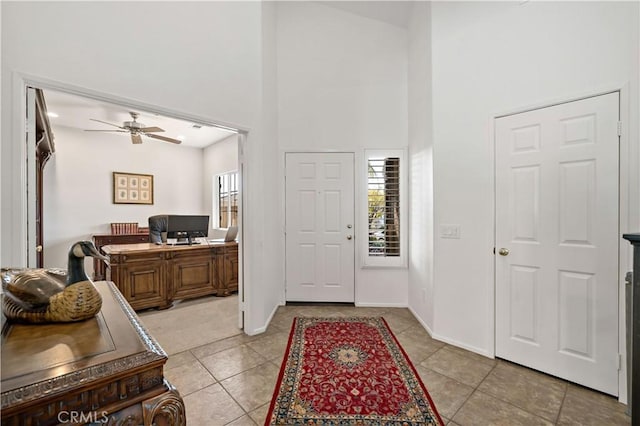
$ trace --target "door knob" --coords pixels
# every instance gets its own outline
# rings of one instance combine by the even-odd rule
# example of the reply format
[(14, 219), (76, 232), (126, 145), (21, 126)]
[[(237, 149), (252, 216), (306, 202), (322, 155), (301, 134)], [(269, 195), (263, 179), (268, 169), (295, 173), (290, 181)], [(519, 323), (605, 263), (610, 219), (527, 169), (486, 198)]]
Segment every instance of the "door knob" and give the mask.
[(346, 239), (347, 237), (347, 240), (351, 240), (352, 239), (352, 235), (347, 235)]
[(42, 245), (38, 245), (37, 247), (36, 245), (35, 251), (39, 253), (43, 251), (43, 247)]
[(510, 253), (508, 249), (506, 248), (500, 248), (499, 250), (499, 254), (502, 256), (506, 256)]

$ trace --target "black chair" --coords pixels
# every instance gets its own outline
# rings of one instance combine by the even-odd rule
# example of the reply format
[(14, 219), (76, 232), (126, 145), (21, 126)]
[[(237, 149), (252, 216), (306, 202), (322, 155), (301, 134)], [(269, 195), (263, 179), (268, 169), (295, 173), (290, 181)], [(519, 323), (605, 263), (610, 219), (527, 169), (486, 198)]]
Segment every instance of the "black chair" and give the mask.
[(152, 243), (166, 243), (167, 238), (168, 220), (168, 215), (157, 215), (148, 217), (149, 235), (149, 241)]

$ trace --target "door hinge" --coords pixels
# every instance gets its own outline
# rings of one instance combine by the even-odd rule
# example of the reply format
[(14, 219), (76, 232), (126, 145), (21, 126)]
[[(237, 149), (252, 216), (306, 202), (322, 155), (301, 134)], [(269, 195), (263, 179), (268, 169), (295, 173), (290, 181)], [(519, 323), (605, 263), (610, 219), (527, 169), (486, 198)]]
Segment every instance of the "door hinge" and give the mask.
[(622, 365), (623, 359), (622, 354), (618, 354), (618, 371), (621, 371), (622, 367)]
[(618, 121), (617, 124), (617, 134), (618, 136), (622, 136), (622, 129), (623, 125), (622, 121)]

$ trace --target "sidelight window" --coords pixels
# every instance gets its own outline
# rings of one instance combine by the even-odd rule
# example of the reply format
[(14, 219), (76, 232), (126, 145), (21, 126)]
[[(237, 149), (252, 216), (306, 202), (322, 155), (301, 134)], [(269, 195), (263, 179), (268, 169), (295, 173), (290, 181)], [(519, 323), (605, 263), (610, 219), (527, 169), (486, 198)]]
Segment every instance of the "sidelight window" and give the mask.
[(405, 190), (406, 182), (406, 172), (404, 162), (404, 150), (390, 150), (388, 151), (366, 151), (366, 200), (367, 222), (366, 254), (364, 264), (370, 266), (404, 266), (406, 255), (406, 199)]

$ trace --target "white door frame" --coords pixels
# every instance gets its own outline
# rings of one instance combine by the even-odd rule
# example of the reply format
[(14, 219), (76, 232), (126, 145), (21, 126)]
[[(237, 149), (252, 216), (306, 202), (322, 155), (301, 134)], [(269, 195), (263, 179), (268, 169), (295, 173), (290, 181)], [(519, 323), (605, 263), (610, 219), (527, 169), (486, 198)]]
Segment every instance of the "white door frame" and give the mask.
[[(493, 157), (491, 162), (492, 172), (494, 229), (492, 247), (496, 247), (496, 179), (495, 175), (496, 167), (496, 138), (495, 123), (498, 118), (544, 108), (560, 104), (572, 102), (615, 92), (619, 92), (620, 100), (619, 114), (622, 125), (619, 150), (619, 228), (620, 232), (618, 250), (619, 254), (618, 277), (619, 275), (618, 292), (619, 296), (618, 305), (619, 318), (618, 323), (618, 350), (621, 355), (621, 367), (618, 373), (618, 400), (622, 403), (627, 403), (626, 356), (625, 288), (625, 275), (632, 267), (632, 252), (631, 245), (622, 238), (622, 233), (638, 231), (632, 228), (640, 216), (640, 211), (633, 205), (638, 203), (638, 196), (633, 193), (633, 183), (638, 184), (640, 174), (639, 168), (638, 148), (634, 149), (630, 146), (629, 119), (630, 104), (629, 99), (629, 82), (612, 87), (580, 94), (570, 97), (564, 97), (495, 113), (490, 116), (489, 139), (492, 146)], [(491, 356), (495, 357), (496, 334), (496, 275), (494, 258), (494, 263), (491, 273), (491, 282), (493, 282), (493, 292), (490, 296), (489, 305), (489, 323), (493, 325), (491, 348)]]
[[(19, 258), (14, 260), (14, 265), (26, 265), (28, 260), (27, 254), (29, 249), (27, 216), (29, 199), (27, 190), (28, 174), (27, 166), (25, 160), (29, 154), (27, 150), (27, 144), (23, 143), (27, 125), (24, 112), (27, 107), (27, 87), (54, 90), (96, 100), (115, 104), (132, 109), (139, 109), (187, 121), (197, 122), (216, 127), (225, 128), (238, 132), (238, 162), (243, 164), (243, 168), (239, 168), (239, 174), (244, 168), (244, 176), (240, 176), (241, 186), (241, 195), (238, 200), (239, 218), (239, 260), (238, 283), (239, 325), (242, 329), (250, 314), (245, 303), (245, 291), (244, 278), (247, 274), (245, 268), (245, 249), (243, 241), (244, 212), (243, 203), (246, 196), (246, 190), (245, 179), (247, 166), (247, 159), (246, 152), (248, 148), (247, 139), (249, 131), (246, 127), (211, 119), (129, 99), (58, 81), (36, 76), (15, 72), (13, 78), (13, 136), (12, 140), (19, 144), (18, 149), (12, 149), (12, 163), (20, 165), (19, 176), (19, 184), (11, 187), (20, 189), (11, 193), (11, 201), (4, 202), (12, 202), (12, 228), (17, 229), (18, 234), (13, 234), (13, 240), (17, 242), (19, 253)], [(244, 310), (244, 324), (242, 314)]]

